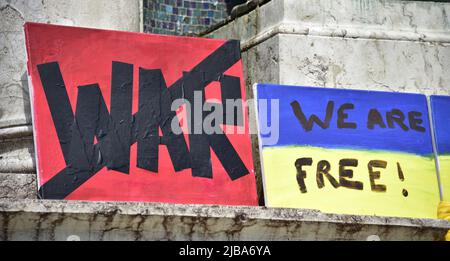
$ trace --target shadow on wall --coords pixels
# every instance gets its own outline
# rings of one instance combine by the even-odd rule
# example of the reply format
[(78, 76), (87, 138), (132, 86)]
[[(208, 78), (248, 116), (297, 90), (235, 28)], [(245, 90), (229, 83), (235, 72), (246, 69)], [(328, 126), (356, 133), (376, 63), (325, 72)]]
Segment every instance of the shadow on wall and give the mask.
[(246, 0), (225, 0), (227, 12), (228, 15), (231, 15), (231, 12), (234, 7), (238, 5), (243, 4), (247, 2)]

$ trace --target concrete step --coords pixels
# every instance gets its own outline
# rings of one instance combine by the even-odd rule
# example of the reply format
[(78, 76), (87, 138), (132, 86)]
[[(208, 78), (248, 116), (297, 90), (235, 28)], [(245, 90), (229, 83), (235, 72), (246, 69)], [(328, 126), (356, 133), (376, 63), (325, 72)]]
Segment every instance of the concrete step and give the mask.
[(153, 203), (64, 201), (19, 199), (0, 199), (0, 239), (7, 240), (259, 240), (442, 240), (450, 225), (449, 221), (429, 219), (390, 218), (386, 217), (341, 215), (323, 213), (319, 211), (302, 209), (279, 209), (260, 207), (204, 205), (184, 205)]

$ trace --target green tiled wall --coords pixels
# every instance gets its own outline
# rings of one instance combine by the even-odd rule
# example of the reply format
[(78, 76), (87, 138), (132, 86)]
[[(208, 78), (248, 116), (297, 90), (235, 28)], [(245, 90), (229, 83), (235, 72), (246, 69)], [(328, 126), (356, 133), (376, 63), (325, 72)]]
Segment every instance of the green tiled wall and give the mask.
[(144, 0), (144, 32), (161, 34), (182, 35), (187, 35), (201, 32), (212, 25), (224, 20), (227, 16), (225, 2), (224, 0)]

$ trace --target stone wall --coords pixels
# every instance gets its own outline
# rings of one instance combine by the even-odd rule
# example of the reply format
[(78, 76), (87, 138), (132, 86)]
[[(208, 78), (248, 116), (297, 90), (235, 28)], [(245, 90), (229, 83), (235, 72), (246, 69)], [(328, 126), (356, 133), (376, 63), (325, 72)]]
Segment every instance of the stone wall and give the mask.
[(386, 0), (338, 0), (334, 1), (320, 0), (272, 0), (249, 13), (232, 21), (209, 33), (207, 37), (241, 39), (241, 43), (247, 78), (247, 86), (259, 82), (340, 88), (345, 88), (411, 92), (429, 94), (450, 94), (450, 3), (438, 2)]
[(441, 240), (450, 226), (450, 222), (442, 220), (425, 220), (401, 218), (388, 218), (372, 216), (362, 216), (327, 214), (316, 210), (298, 209), (287, 209), (256, 207), (205, 205), (186, 205), (130, 202), (103, 202), (24, 200), (13, 200), (0, 200), (0, 240), (195, 240), (243, 240), (260, 241), (283, 240)]

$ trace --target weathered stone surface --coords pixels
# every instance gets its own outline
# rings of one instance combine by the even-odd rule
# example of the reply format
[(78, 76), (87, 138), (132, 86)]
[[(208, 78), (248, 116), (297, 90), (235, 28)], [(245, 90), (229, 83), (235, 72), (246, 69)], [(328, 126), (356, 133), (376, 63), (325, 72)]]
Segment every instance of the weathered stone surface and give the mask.
[(449, 42), (450, 38), (448, 34), (450, 28), (449, 15), (450, 7), (448, 3), (417, 1), (371, 0), (340, 0), (334, 1), (320, 0), (316, 1), (312, 0), (301, 1), (291, 0), (271, 0), (271, 1), (242, 16), (230, 21), (211, 32), (207, 31), (205, 35), (211, 37), (241, 39), (245, 50), (277, 34), (298, 34), (316, 36), (348, 38), (398, 40), (436, 42)]
[(0, 199), (36, 199), (37, 191), (37, 187), (36, 174), (14, 174), (0, 173)]
[(344, 39), (293, 35), (284, 35), (279, 37), (280, 50), (290, 50), (280, 53), (280, 73), (279, 84), (287, 84), (309, 86), (319, 86), (352, 89), (361, 89), (387, 91), (420, 93), (429, 95), (434, 94), (450, 95), (450, 44), (445, 43), (429, 42), (424, 43), (405, 41), (399, 41)]
[(103, 0), (97, 1), (81, 0), (60, 1), (54, 0), (0, 0), (0, 111), (0, 128), (19, 125), (31, 124), (31, 116), (29, 106), (29, 100), (28, 87), (26, 83), (26, 55), (24, 37), (22, 26), (24, 22), (28, 21), (109, 29), (114, 29), (130, 31), (139, 31), (140, 27), (139, 9), (140, 11), (139, 1), (113, 1)]
[[(36, 169), (33, 140), (32, 136), (15, 137), (10, 133), (7, 135), (11, 134), (12, 135), (2, 139), (0, 137), (0, 173), (36, 173)], [(1, 130), (11, 130), (16, 128), (6, 128)]]
[(244, 51), (243, 57), (246, 65), (247, 85), (258, 82), (297, 85), (379, 90), (422, 93), (429, 94), (450, 94), (450, 18), (450, 3), (423, 2), (417, 1), (387, 1), (357, 0), (317, 1), (273, 0), (268, 3), (243, 16), (236, 19), (208, 34), (208, 37), (241, 39), (241, 47)]
[(326, 240), (366, 240), (377, 236), (382, 240), (442, 240), (445, 233), (450, 227), (450, 222), (443, 220), (391, 218), (326, 214), (318, 211), (301, 209), (269, 209), (261, 207), (222, 206), (212, 205), (182, 205), (147, 203), (102, 202), (27, 200), (5, 200), (0, 200), (0, 238), (4, 240), (65, 240), (75, 238), (83, 240)]

